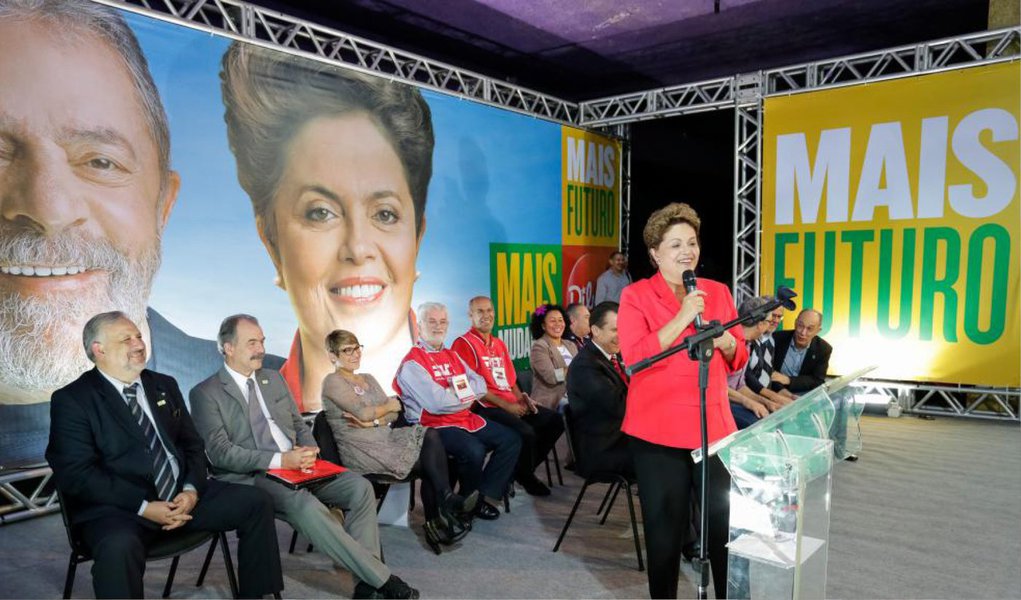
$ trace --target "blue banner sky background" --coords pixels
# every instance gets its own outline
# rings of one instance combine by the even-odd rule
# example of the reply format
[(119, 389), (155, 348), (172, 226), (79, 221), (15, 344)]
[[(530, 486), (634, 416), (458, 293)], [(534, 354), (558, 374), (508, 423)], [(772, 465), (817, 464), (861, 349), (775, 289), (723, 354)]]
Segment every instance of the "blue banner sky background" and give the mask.
[[(194, 336), (212, 339), (223, 316), (241, 311), (259, 316), (267, 336), (267, 350), (286, 356), (297, 325), (287, 294), (274, 285), (274, 268), (258, 236), (249, 200), (237, 182), (234, 157), (228, 149), (219, 82), (220, 60), (231, 40), (132, 14), (127, 19), (138, 36), (170, 119), (173, 168), (181, 174), (182, 187), (163, 238), (163, 264), (156, 279), (150, 304), (181, 329)], [(489, 292), (489, 242), (560, 244), (560, 126), (527, 116), (427, 91), (425, 97), (432, 110), (436, 140), (433, 175), (426, 212), (427, 228), (416, 267), (422, 273), (414, 291), (414, 305), (430, 299), (447, 303), (451, 309), (451, 338), (468, 327), (466, 304), (468, 297)]]

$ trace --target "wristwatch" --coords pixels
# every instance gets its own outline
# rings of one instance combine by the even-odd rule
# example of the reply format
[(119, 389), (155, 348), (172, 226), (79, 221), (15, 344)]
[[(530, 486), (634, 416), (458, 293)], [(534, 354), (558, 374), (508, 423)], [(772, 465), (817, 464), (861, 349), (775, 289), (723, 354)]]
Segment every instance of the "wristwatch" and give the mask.
[(380, 425), (380, 420), (377, 418), (376, 417), (373, 421), (374, 428), (375, 427), (379, 427)]

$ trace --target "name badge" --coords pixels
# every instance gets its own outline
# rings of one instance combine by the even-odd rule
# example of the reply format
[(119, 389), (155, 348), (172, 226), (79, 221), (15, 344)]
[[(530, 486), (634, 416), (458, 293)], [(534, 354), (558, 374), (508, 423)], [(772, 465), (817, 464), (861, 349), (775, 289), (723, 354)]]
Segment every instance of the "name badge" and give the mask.
[(563, 383), (565, 380), (565, 369), (561, 368), (554, 368), (554, 376), (557, 383)]
[(505, 367), (500, 366), (492, 368), (492, 374), (496, 386), (503, 390), (509, 390), (510, 386), (508, 382), (507, 375)]
[(166, 401), (161, 399), (157, 401), (157, 406), (160, 407), (164, 406), (166, 403)]
[(450, 382), (458, 398), (463, 401), (474, 400), (475, 395), (470, 386), (467, 375), (462, 374), (451, 377)]

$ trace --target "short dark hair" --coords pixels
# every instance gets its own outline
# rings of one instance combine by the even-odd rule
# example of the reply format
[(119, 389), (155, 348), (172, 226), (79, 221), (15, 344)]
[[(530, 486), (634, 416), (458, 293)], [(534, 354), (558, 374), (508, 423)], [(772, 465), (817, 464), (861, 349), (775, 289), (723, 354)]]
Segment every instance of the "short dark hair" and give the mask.
[(337, 329), (328, 334), (325, 339), (326, 349), (333, 354), (340, 354), (340, 349), (342, 345), (347, 344), (359, 345), (360, 343), (355, 334), (349, 331), (341, 329)]
[(605, 327), (607, 318), (609, 314), (619, 312), (619, 303), (612, 301), (604, 301), (595, 306), (591, 311), (590, 316), (590, 326), (597, 326), (601, 328)]
[(240, 321), (248, 321), (258, 326), (259, 322), (255, 317), (244, 313), (241, 313), (229, 316), (223, 320), (220, 326), (217, 337), (217, 345), (220, 352), (224, 355), (224, 344), (229, 343), (236, 344), (237, 338), (237, 326)]
[(567, 320), (564, 308), (558, 304), (543, 304), (536, 308), (531, 317), (529, 328), (533, 340), (539, 340), (544, 334), (542, 326), (547, 314), (552, 311), (556, 311), (560, 312), (561, 316), (565, 318), (565, 327), (567, 324)]

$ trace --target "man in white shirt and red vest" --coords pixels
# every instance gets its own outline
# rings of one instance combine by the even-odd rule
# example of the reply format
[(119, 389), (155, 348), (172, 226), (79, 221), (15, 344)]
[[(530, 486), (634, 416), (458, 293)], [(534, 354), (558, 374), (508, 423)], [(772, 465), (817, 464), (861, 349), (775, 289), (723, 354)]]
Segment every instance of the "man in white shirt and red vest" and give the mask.
[[(419, 342), (406, 355), (397, 372), (393, 386), (403, 400), (407, 421), (434, 428), (439, 432), (447, 452), (457, 461), (461, 495), (468, 495), (477, 489), (483, 498), (476, 506), (475, 513), (480, 518), (490, 521), (499, 517), (499, 511), (492, 503), (502, 498), (509, 484), (521, 447), (521, 438), (514, 431), (495, 422), (491, 422), (471, 410), (473, 405), (487, 394), (486, 380), (474, 371), (451, 349), (443, 348), (449, 324), (447, 308), (442, 304), (429, 302), (418, 307)], [(486, 453), (492, 453), (487, 464)]]
[(465, 362), (485, 380), (487, 390), (473, 410), (488, 420), (497, 422), (516, 431), (521, 438), (522, 447), (515, 472), (515, 480), (522, 485), (529, 494), (537, 496), (548, 496), (551, 490), (534, 475), (535, 468), (544, 460), (563, 431), (563, 422), (558, 413), (535, 403), (526, 393), (522, 393), (516, 382), (516, 372), (504, 342), (492, 334), (495, 318), (494, 306), (490, 298), (478, 295), (469, 302), (469, 314), (472, 324), (471, 329), (454, 341), (451, 347)]

